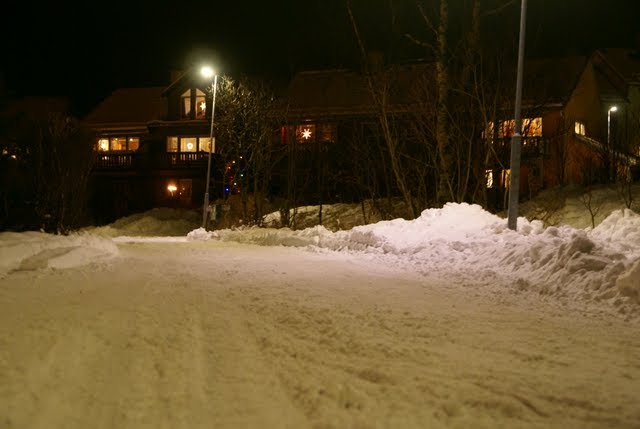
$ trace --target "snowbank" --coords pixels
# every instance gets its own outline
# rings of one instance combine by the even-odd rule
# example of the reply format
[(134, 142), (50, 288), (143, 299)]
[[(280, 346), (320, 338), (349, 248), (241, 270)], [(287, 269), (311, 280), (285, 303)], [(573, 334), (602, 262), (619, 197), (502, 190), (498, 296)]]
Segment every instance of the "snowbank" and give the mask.
[(189, 210), (166, 208), (156, 208), (149, 211), (132, 215), (122, 218), (111, 224), (103, 227), (85, 229), (92, 234), (107, 237), (116, 237), (121, 236), (138, 237), (161, 236), (184, 236), (201, 224), (201, 213)]
[(489, 213), (476, 205), (450, 203), (439, 209), (425, 210), (419, 218), (410, 221), (399, 219), (356, 227), (348, 231), (332, 232), (321, 226), (295, 231), (287, 229), (245, 229), (216, 231), (216, 239), (263, 245), (276, 245), (323, 248), (338, 251), (357, 251), (398, 257), (394, 263), (410, 269), (426, 272), (465, 272), (474, 273), (491, 272), (508, 279), (520, 291), (530, 291), (569, 300), (607, 301), (616, 306), (637, 300), (640, 283), (640, 216), (629, 210), (614, 211), (594, 230), (577, 229), (568, 226), (544, 228), (542, 222), (519, 219), (517, 232), (509, 230), (504, 219)]
[(81, 266), (113, 257), (119, 254), (118, 248), (112, 240), (87, 234), (81, 234), (66, 236), (59, 236), (35, 232), (16, 233), (6, 232), (0, 234), (0, 277), (4, 277), (8, 272), (18, 270), (34, 270), (44, 268), (52, 268), (61, 269)]

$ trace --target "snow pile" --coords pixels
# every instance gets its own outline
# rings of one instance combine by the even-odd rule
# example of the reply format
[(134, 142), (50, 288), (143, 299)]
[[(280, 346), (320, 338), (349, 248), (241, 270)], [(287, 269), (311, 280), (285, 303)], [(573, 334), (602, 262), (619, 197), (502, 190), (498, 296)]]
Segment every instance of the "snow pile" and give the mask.
[(471, 274), (495, 274), (507, 279), (520, 291), (526, 290), (563, 299), (595, 302), (606, 300), (617, 306), (637, 299), (640, 281), (640, 216), (629, 210), (615, 211), (593, 231), (572, 228), (568, 226), (544, 228), (542, 222), (519, 219), (517, 232), (509, 230), (504, 219), (489, 213), (476, 205), (450, 203), (439, 209), (425, 210), (419, 218), (410, 221), (399, 219), (356, 227), (351, 230), (332, 232), (321, 226), (295, 231), (287, 229), (263, 229), (225, 230), (217, 231), (217, 239), (257, 244), (323, 248), (337, 251), (346, 250), (387, 256), (386, 263), (426, 273), (466, 272)]
[(207, 231), (205, 228), (201, 227), (197, 229), (192, 231), (187, 234), (187, 241), (204, 241), (208, 240), (217, 236), (217, 234), (213, 231)]
[(105, 237), (115, 237), (122, 236), (137, 237), (160, 236), (184, 236), (196, 228), (201, 224), (201, 214), (195, 211), (167, 208), (156, 208), (146, 212), (137, 214), (122, 218), (107, 226), (87, 229), (93, 234)]
[(119, 254), (118, 248), (112, 240), (87, 234), (81, 234), (66, 236), (51, 235), (37, 232), (14, 233), (6, 232), (0, 234), (0, 277), (4, 277), (9, 272), (19, 270), (35, 270), (45, 268), (62, 269), (81, 266), (113, 257)]

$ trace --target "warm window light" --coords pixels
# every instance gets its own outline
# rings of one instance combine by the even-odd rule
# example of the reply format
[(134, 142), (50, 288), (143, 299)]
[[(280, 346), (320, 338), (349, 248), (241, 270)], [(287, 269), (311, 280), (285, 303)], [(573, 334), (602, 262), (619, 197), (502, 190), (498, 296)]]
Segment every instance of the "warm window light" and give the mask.
[(101, 139), (99, 142), (99, 147), (101, 151), (108, 151), (109, 149), (109, 141), (106, 139)]
[(202, 76), (206, 78), (210, 78), (214, 76), (215, 72), (214, 71), (211, 67), (207, 66), (203, 66), (200, 71)]
[(486, 187), (488, 188), (492, 188), (493, 186), (493, 171), (489, 169), (485, 171), (486, 181)]
[(582, 135), (586, 135), (586, 131), (585, 124), (581, 122), (577, 121), (576, 120), (574, 130), (575, 134)]
[(310, 129), (306, 128), (308, 129), (304, 129), (302, 133), (302, 137), (305, 139), (310, 139), (312, 134), (310, 130)]

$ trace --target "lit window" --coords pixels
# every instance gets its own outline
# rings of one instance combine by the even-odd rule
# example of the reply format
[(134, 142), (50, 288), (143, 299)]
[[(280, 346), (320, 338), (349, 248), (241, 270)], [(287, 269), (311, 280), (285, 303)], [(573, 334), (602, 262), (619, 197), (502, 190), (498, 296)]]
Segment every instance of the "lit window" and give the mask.
[(214, 141), (214, 145), (213, 149), (210, 148), (210, 144), (211, 140), (209, 137), (200, 137), (199, 140), (199, 150), (201, 151), (208, 152), (210, 151), (215, 152), (215, 138)]
[[(526, 118), (522, 120), (522, 137), (538, 137), (542, 136), (542, 120), (541, 116), (536, 118)], [(510, 119), (512, 120), (500, 121), (497, 132), (497, 136), (500, 138), (508, 138), (513, 136), (515, 129), (515, 119)], [(490, 121), (484, 131), (484, 135), (486, 138), (493, 139), (494, 131), (494, 123)]]
[(500, 184), (502, 188), (509, 188), (510, 180), (510, 169), (506, 169), (501, 171)]
[(113, 151), (122, 151), (126, 150), (126, 143), (127, 145), (126, 137), (115, 137), (110, 139), (110, 149)]
[(186, 90), (181, 96), (181, 116), (184, 118), (189, 118), (191, 114), (191, 89)]
[(488, 188), (492, 188), (493, 186), (493, 170), (487, 170), (485, 171), (486, 183), (486, 187)]
[(296, 142), (301, 143), (310, 143), (316, 140), (316, 129), (315, 124), (304, 124), (296, 126)]
[(99, 138), (97, 141), (96, 149), (101, 152), (116, 151), (136, 151), (139, 149), (140, 141), (140, 137), (129, 137), (123, 136), (121, 137)]
[(105, 138), (102, 138), (98, 140), (98, 150), (101, 151), (109, 151), (109, 140)]
[(586, 131), (585, 124), (581, 122), (577, 121), (576, 121), (574, 126), (574, 130), (575, 134), (584, 136), (586, 135)]
[(131, 151), (136, 151), (139, 149), (140, 139), (136, 137), (130, 137), (128, 140), (128, 150)]
[(196, 118), (199, 119), (204, 119), (206, 116), (206, 94), (202, 91), (200, 89), (196, 89), (196, 96), (195, 100), (196, 110)]
[[(197, 137), (191, 136), (187, 137), (171, 136), (167, 138), (167, 152), (171, 152), (192, 153), (200, 151), (203, 152), (209, 152), (211, 139), (208, 137)], [(212, 152), (215, 152), (215, 138), (214, 141)]]
[(180, 140), (180, 152), (196, 152), (197, 150), (197, 138), (195, 137), (181, 137)]
[(522, 132), (523, 136), (528, 137), (542, 137), (542, 117), (537, 118), (528, 118), (523, 120)]
[(178, 137), (168, 137), (167, 140), (167, 152), (178, 152)]

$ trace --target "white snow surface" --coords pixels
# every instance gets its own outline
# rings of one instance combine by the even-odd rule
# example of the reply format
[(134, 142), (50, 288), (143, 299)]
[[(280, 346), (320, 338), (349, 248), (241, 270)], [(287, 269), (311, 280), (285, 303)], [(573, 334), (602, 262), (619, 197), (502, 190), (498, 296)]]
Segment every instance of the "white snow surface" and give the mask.
[(303, 229), (245, 228), (208, 231), (197, 227), (198, 215), (181, 218), (180, 211), (155, 211), (65, 237), (34, 233), (0, 233), (0, 428), (132, 428), (267, 427), (282, 428), (561, 427), (640, 427), (637, 397), (640, 386), (640, 216), (629, 209), (613, 210), (595, 229), (551, 226), (519, 217), (517, 232), (506, 228), (506, 220), (469, 204), (448, 204), (440, 209), (428, 209), (413, 221), (397, 219), (332, 232), (320, 225)]

